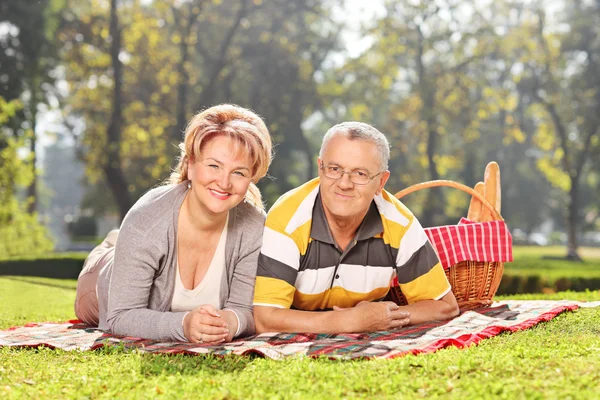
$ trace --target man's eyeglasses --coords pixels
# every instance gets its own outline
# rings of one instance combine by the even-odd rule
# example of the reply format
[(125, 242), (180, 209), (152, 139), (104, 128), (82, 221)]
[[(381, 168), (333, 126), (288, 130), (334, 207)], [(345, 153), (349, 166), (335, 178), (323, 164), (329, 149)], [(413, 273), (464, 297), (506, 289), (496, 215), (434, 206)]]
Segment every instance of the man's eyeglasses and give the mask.
[(342, 178), (344, 174), (348, 174), (349, 178), (351, 182), (357, 185), (366, 185), (372, 180), (379, 175), (385, 171), (381, 171), (369, 177), (368, 171), (363, 170), (347, 171), (344, 170), (338, 166), (333, 165), (331, 166), (325, 166), (321, 163), (320, 169), (321, 169), (326, 177), (330, 179), (336, 180)]

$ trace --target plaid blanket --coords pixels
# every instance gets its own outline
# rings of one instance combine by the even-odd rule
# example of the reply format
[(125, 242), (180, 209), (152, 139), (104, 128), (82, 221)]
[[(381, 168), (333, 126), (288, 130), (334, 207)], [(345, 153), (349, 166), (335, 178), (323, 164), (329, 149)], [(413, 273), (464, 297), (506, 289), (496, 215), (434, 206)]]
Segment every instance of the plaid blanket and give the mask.
[(267, 333), (218, 345), (165, 342), (129, 337), (119, 337), (107, 334), (76, 321), (65, 323), (33, 323), (0, 332), (0, 346), (23, 347), (45, 346), (67, 350), (92, 350), (105, 346), (122, 345), (127, 348), (149, 353), (171, 353), (227, 355), (256, 355), (276, 359), (300, 355), (312, 357), (323, 356), (344, 359), (369, 358), (393, 358), (409, 354), (430, 353), (449, 346), (464, 348), (505, 331), (514, 332), (532, 327), (540, 322), (550, 320), (560, 313), (580, 307), (600, 306), (600, 302), (586, 303), (571, 301), (500, 301), (491, 307), (468, 311), (449, 321), (439, 321), (388, 331), (358, 334)]
[(494, 221), (475, 223), (463, 217), (458, 225), (432, 227), (424, 229), (439, 257), (444, 270), (463, 261), (509, 262), (513, 261), (512, 246), (512, 238), (504, 221)]

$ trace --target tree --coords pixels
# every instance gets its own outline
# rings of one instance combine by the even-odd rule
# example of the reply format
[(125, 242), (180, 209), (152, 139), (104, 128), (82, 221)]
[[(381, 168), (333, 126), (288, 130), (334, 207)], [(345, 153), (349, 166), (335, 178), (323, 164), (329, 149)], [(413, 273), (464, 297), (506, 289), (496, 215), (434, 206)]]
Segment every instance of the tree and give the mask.
[(600, 48), (598, 24), (600, 23), (600, 2), (573, 1), (565, 4), (562, 21), (568, 28), (568, 32), (561, 32), (548, 26), (546, 14), (541, 7), (542, 2), (535, 11), (537, 15), (537, 26), (531, 32), (536, 39), (536, 46), (529, 48), (529, 58), (526, 75), (523, 85), (528, 85), (532, 103), (531, 110), (538, 120), (537, 143), (544, 152), (544, 156), (539, 159), (538, 166), (550, 182), (564, 191), (567, 198), (566, 222), (568, 239), (567, 258), (576, 260), (580, 260), (577, 250), (578, 246), (578, 227), (582, 219), (581, 187), (586, 173), (585, 167), (590, 158), (590, 150), (600, 142), (600, 117), (597, 111), (600, 107)]
[(6, 125), (22, 106), (16, 99), (8, 103), (0, 96), (0, 137), (2, 145), (0, 149), (0, 254), (2, 258), (25, 255), (40, 255), (52, 250), (53, 244), (45, 228), (38, 221), (37, 214), (28, 212), (25, 201), (20, 203), (15, 188), (28, 186), (33, 178), (31, 170), (24, 167), (25, 161), (19, 157), (18, 150), (23, 144), (23, 139), (7, 135)]
[(33, 173), (27, 192), (29, 199), (28, 207), (30, 214), (37, 210), (37, 196), (36, 145), (37, 141), (36, 132), (39, 105), (49, 103), (55, 96), (53, 71), (57, 64), (58, 56), (50, 38), (54, 36), (57, 23), (56, 12), (61, 6), (61, 1), (44, 1), (24, 0), (17, 2), (1, 2), (0, 7), (0, 22), (8, 23), (10, 28), (7, 35), (0, 39), (0, 63), (3, 67), (1, 77), (0, 95), (8, 100), (21, 99), (23, 107), (13, 115), (8, 123), (14, 136), (23, 136), (29, 144), (29, 167)]

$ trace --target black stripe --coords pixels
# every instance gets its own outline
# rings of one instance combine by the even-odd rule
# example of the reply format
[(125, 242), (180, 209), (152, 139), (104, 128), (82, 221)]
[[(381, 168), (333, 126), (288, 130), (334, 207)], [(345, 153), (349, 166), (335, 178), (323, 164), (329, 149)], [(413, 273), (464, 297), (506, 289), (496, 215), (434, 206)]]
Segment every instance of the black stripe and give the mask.
[(382, 238), (371, 238), (364, 240), (358, 240), (357, 244), (352, 249), (344, 259), (344, 264), (360, 265), (376, 267), (395, 267), (395, 257), (393, 257), (392, 247), (385, 243)]
[(269, 257), (261, 253), (258, 259), (258, 263), (257, 276), (276, 278), (284, 281), (295, 287), (295, 283), (298, 272), (293, 268), (279, 261)]
[(426, 241), (424, 245), (412, 255), (410, 259), (403, 265), (398, 267), (397, 271), (398, 275), (398, 281), (402, 284), (410, 282), (430, 271), (439, 261), (439, 260), (430, 242)]
[(300, 257), (300, 271), (308, 269), (317, 269), (334, 266), (340, 263), (373, 267), (395, 267), (395, 263), (397, 250), (384, 243), (383, 239), (379, 238), (371, 238), (364, 240), (359, 240), (355, 246), (348, 253), (343, 260), (340, 260), (342, 254), (334, 245), (314, 240), (309, 244), (305, 255)]

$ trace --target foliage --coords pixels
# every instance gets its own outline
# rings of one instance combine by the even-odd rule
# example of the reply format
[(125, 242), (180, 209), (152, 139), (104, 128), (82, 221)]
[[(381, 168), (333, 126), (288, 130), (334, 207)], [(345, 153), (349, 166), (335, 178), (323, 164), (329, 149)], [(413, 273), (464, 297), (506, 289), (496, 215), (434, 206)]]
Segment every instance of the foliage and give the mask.
[[(33, 255), (46, 253), (52, 250), (53, 244), (47, 233), (47, 229), (41, 225), (36, 214), (27, 213), (27, 203), (23, 202), (19, 203), (14, 185), (27, 186), (32, 179), (31, 171), (23, 166), (26, 162), (18, 155), (18, 150), (22, 143), (22, 139), (18, 138), (0, 136), (0, 257), (4, 258), (19, 255), (28, 254)], [(0, 96), (0, 123), (4, 124), (8, 119), (12, 117), (19, 107), (19, 103), (15, 101), (7, 102)], [(0, 135), (4, 134), (0, 130)]]
[[(301, 125), (316, 103), (315, 73), (330, 49), (336, 45), (335, 36), (322, 23), (328, 16), (327, 2), (312, 0), (299, 3), (279, 0), (220, 2), (196, 1), (173, 3), (169, 1), (119, 3), (118, 14), (122, 32), (122, 42), (119, 59), (123, 66), (122, 123), (120, 149), (122, 156), (121, 167), (128, 185), (117, 190), (129, 192), (134, 199), (166, 178), (174, 164), (185, 123), (197, 110), (222, 102), (233, 102), (254, 109), (266, 119), (277, 147), (278, 154), (270, 173), (280, 179), (260, 183), (270, 204), (278, 195), (312, 175), (312, 149), (303, 136)], [(82, 118), (85, 122), (84, 132), (77, 136), (90, 184), (104, 187), (106, 177), (103, 170), (107, 161), (107, 125), (113, 104), (114, 73), (109, 52), (108, 5), (105, 0), (86, 0), (71, 4), (63, 10), (64, 23), (57, 36), (58, 45), (61, 49), (70, 95), (67, 113), (72, 120)], [(91, 205), (102, 204), (109, 193), (101, 188)]]
[[(600, 362), (596, 354), (600, 321), (600, 307), (562, 314), (553, 320), (526, 331), (494, 337), (468, 349), (449, 348), (430, 355), (408, 356), (392, 360), (359, 361), (343, 362), (324, 359), (289, 359), (278, 361), (247, 357), (228, 357), (222, 358), (180, 355), (149, 355), (117, 348), (85, 352), (69, 352), (47, 349), (20, 349), (0, 348), (0, 357), (3, 361), (0, 367), (0, 394), (7, 399), (29, 397), (58, 398), (128, 398), (153, 397), (191, 398), (200, 396), (207, 399), (294, 398), (394, 398), (438, 397), (463, 399), (497, 397), (514, 398), (594, 398), (599, 390)], [(22, 278), (0, 277), (0, 329), (33, 321), (65, 320), (73, 317), (74, 281)], [(576, 298), (580, 300), (600, 300), (600, 292), (562, 293), (534, 298)]]

